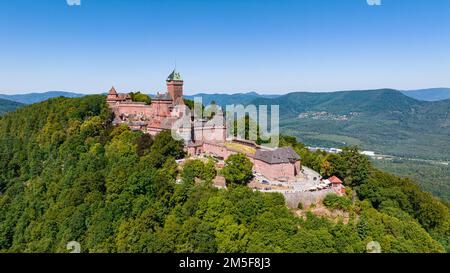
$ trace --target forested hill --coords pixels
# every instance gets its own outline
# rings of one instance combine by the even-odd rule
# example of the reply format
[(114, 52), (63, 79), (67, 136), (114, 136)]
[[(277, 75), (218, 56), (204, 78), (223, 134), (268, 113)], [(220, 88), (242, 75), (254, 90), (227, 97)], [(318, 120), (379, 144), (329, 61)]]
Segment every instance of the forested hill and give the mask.
[(446, 100), (450, 99), (450, 88), (431, 88), (427, 89), (413, 90), (407, 91), (403, 91), (404, 94), (411, 97), (419, 100), (428, 101), (433, 101)]
[(269, 95), (259, 94), (255, 92), (249, 92), (245, 93), (223, 94), (211, 94), (201, 93), (193, 95), (183, 96), (187, 99), (193, 100), (197, 97), (201, 97), (203, 105), (209, 105), (213, 102), (220, 106), (224, 107), (231, 104), (247, 104), (257, 98), (275, 98), (280, 96), (278, 95)]
[(10, 95), (0, 94), (0, 99), (6, 99), (12, 101), (13, 101), (24, 104), (31, 104), (47, 100), (48, 99), (58, 97), (63, 97), (72, 98), (84, 96), (84, 94), (75, 93), (71, 92), (59, 91), (46, 91), (48, 92), (32, 93), (18, 94), (14, 94)]
[[(188, 161), (181, 170), (174, 160), (184, 156), (183, 144), (172, 139), (170, 132), (164, 132), (153, 138), (140, 132), (132, 132), (126, 127), (111, 127), (111, 117), (103, 96), (87, 96), (75, 99), (58, 98), (24, 107), (0, 117), (0, 252), (66, 252), (66, 244), (71, 241), (79, 241), (83, 252), (347, 252), (364, 252), (368, 242), (375, 240), (380, 242), (383, 252), (442, 252), (449, 249), (449, 209), (430, 195), (421, 191), (412, 181), (383, 173), (373, 168), (368, 160), (353, 149), (346, 150), (340, 155), (328, 155), (321, 153), (310, 153), (292, 137), (282, 137), (282, 144), (291, 146), (302, 155), (303, 164), (328, 175), (334, 174), (344, 179), (349, 193), (349, 197), (331, 198), (325, 205), (346, 215), (346, 219), (315, 216), (310, 209), (288, 210), (281, 194), (254, 192), (246, 186), (230, 185), (228, 190), (217, 190), (210, 183), (216, 172), (211, 162)], [(355, 189), (359, 199), (353, 204), (350, 198)], [(181, 177), (181, 183), (175, 183), (177, 177)]]
[(0, 115), (6, 112), (12, 111), (22, 106), (22, 104), (17, 102), (1, 99), (0, 100)]
[(250, 102), (257, 105), (264, 104), (276, 104), (283, 105), (281, 112), (282, 116), (288, 118), (296, 117), (301, 113), (307, 111), (328, 111), (337, 114), (347, 114), (350, 112), (357, 112), (369, 115), (374, 114), (382, 114), (387, 115), (399, 112), (407, 114), (420, 113), (430, 111), (433, 105), (445, 104), (450, 106), (450, 101), (442, 102), (430, 102), (420, 101), (405, 95), (399, 91), (391, 89), (381, 89), (377, 90), (345, 91), (338, 92), (320, 93), (301, 92), (291, 93), (275, 98), (258, 98)]

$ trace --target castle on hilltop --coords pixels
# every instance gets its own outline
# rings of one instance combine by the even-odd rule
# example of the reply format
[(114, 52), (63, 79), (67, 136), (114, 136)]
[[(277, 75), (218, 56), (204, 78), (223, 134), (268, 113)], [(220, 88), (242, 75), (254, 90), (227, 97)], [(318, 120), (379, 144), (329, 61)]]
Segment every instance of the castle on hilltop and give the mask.
[[(164, 130), (173, 130), (185, 140), (186, 150), (190, 156), (209, 155), (221, 159), (226, 159), (230, 154), (243, 153), (254, 163), (254, 171), (261, 174), (270, 179), (280, 181), (293, 181), (301, 174), (300, 156), (290, 147), (271, 149), (264, 148), (250, 141), (227, 138), (227, 128), (222, 114), (217, 114), (212, 118), (214, 122), (210, 120), (196, 117), (192, 114), (187, 113), (183, 96), (183, 79), (177, 71), (173, 70), (166, 80), (167, 92), (162, 94), (158, 93), (152, 99), (150, 105), (144, 102), (134, 102), (129, 94), (118, 93), (113, 86), (108, 93), (106, 101), (114, 116), (113, 125), (127, 124), (132, 130), (140, 130), (153, 136)], [(181, 125), (177, 124), (181, 119), (185, 121)]]

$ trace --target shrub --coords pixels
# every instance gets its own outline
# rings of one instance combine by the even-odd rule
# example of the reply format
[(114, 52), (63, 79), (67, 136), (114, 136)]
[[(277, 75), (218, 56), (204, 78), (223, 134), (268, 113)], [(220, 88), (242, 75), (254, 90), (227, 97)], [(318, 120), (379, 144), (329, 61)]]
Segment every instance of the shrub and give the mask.
[(222, 170), (222, 173), (225, 178), (227, 183), (237, 184), (241, 184), (243, 185), (247, 184), (254, 174), (252, 173), (253, 163), (243, 154), (235, 154), (228, 157), (225, 161), (225, 166)]
[(352, 204), (351, 200), (345, 197), (341, 197), (335, 194), (329, 194), (324, 198), (323, 203), (325, 206), (330, 208), (337, 209), (348, 210)]

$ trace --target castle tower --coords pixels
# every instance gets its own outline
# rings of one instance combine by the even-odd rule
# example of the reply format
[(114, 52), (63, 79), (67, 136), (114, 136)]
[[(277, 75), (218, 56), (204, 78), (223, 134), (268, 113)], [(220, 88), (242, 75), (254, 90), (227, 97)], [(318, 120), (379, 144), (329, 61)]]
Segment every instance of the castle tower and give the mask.
[(118, 94), (115, 88), (113, 86), (108, 93), (108, 95), (113, 96), (111, 97), (116, 97)]
[(174, 102), (177, 101), (178, 98), (182, 98), (183, 96), (183, 81), (179, 73), (174, 69), (173, 71), (168, 77), (166, 81), (167, 85), (167, 90), (170, 96)]
[(108, 93), (107, 98), (107, 102), (115, 102), (118, 98), (118, 94), (114, 87), (112, 87)]

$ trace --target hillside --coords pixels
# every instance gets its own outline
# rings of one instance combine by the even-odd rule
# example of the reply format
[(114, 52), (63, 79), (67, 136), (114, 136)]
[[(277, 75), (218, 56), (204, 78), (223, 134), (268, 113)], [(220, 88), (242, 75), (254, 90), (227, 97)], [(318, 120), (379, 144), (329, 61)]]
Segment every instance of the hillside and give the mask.
[(308, 111), (328, 111), (337, 114), (347, 114), (350, 112), (358, 112), (370, 114), (393, 114), (385, 111), (395, 112), (396, 111), (406, 112), (404, 111), (412, 112), (414, 107), (419, 107), (428, 103), (418, 101), (404, 95), (398, 91), (390, 89), (382, 89), (378, 90), (345, 91), (335, 92), (320, 93), (304, 92), (300, 92), (290, 93), (273, 99), (263, 98), (256, 99), (251, 102), (260, 104), (267, 103), (277, 103), (283, 106), (281, 110), (282, 117), (297, 117), (300, 113)]
[(450, 143), (448, 139), (450, 132), (450, 100), (434, 102), (419, 101), (404, 95), (398, 91), (386, 89), (382, 90), (356, 91), (325, 93), (292, 93), (273, 99), (258, 98), (252, 101), (253, 104), (280, 104), (280, 124), (283, 132), (296, 135), (302, 141), (309, 145), (318, 146), (339, 147), (347, 145), (360, 145), (367, 150), (372, 150), (382, 154), (390, 154), (405, 157), (417, 157), (431, 159), (450, 160)]
[(404, 94), (415, 99), (425, 101), (433, 101), (446, 100), (450, 99), (450, 88), (431, 88), (427, 89), (422, 89), (416, 90), (402, 91), (403, 93)]
[[(411, 181), (383, 173), (373, 168), (368, 160), (353, 149), (339, 155), (326, 155), (319, 153), (310, 153), (294, 140), (283, 138), (283, 145), (290, 145), (302, 155), (303, 163), (320, 172), (324, 171), (341, 176), (346, 182), (351, 196), (351, 188), (356, 189), (360, 200), (353, 204), (348, 197), (330, 197), (326, 204), (329, 209), (343, 210), (348, 216), (347, 222), (316, 216), (309, 210), (299, 210), (294, 213), (287, 208), (281, 194), (256, 192), (245, 186), (230, 186), (228, 190), (218, 190), (210, 185), (216, 171), (200, 161), (192, 161), (181, 169), (174, 161), (184, 155), (182, 143), (174, 140), (167, 131), (152, 138), (123, 126), (112, 128), (111, 123), (112, 118), (104, 102), (104, 96), (88, 96), (74, 99), (58, 98), (25, 107), (0, 117), (0, 252), (66, 252), (66, 243), (74, 240), (80, 243), (83, 252), (223, 252), (228, 253), (253, 252), (364, 252), (366, 244), (373, 240), (379, 241), (384, 252), (442, 252), (448, 249), (449, 219), (448, 208), (428, 194), (423, 192)], [(330, 166), (325, 170), (320, 170), (324, 166)], [(181, 183), (174, 182), (181, 177)]]
[(3, 99), (0, 99), (0, 115), (6, 112), (12, 111), (24, 105), (20, 104), (22, 103), (18, 103), (16, 102)]
[(12, 101), (18, 102), (24, 104), (31, 104), (47, 100), (51, 98), (58, 97), (63, 97), (72, 98), (84, 96), (83, 94), (73, 93), (74, 92), (56, 91), (48, 91), (50, 92), (21, 94), (7, 95), (0, 94), (0, 99), (6, 99)]
[(424, 190), (429, 192), (447, 202), (450, 202), (450, 165), (431, 163), (424, 161), (417, 161), (405, 159), (382, 159), (380, 160), (373, 160), (375, 166), (381, 169), (403, 177), (408, 177), (415, 180)]

